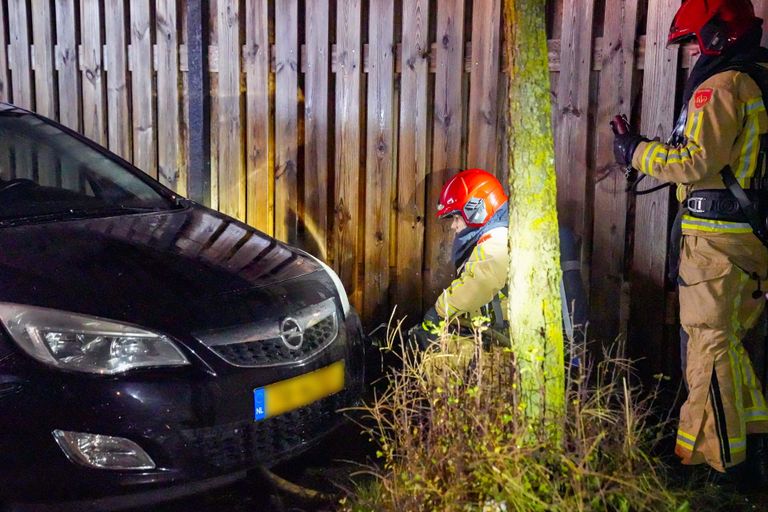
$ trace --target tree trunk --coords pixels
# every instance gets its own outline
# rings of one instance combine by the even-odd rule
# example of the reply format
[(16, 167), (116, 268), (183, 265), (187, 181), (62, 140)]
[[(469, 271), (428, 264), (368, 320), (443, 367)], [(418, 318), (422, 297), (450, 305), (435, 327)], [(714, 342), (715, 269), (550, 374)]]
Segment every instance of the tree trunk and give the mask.
[(561, 301), (559, 292), (562, 276), (559, 260), (559, 241), (556, 205), (556, 176), (554, 162), (554, 144), (551, 119), (550, 86), (545, 26), (545, 0), (505, 0), (505, 46), (508, 57), (509, 87), (507, 134), (509, 145), (510, 220), (509, 225), (510, 260), (509, 275), (509, 305), (510, 337), (515, 358), (521, 411), (530, 418), (532, 427), (540, 433), (556, 435), (565, 407), (564, 347)]

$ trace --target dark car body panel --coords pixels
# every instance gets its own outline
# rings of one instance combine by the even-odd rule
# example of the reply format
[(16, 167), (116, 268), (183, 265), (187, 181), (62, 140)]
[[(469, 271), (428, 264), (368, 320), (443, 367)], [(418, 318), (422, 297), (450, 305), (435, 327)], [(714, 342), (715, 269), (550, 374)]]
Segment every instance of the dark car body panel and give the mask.
[[(180, 325), (187, 331), (210, 327), (219, 315), (231, 313), (225, 305), (212, 311), (211, 302), (238, 302), (241, 297), (255, 295), (266, 304), (276, 307), (289, 300), (289, 285), (279, 284), (320, 270), (319, 265), (297, 251), (233, 220), (201, 207), (194, 205), (175, 211), (44, 223), (0, 228), (0, 300), (59, 309), (129, 322), (156, 329), (171, 330)], [(313, 292), (319, 300), (332, 296), (333, 290), (323, 288)], [(243, 319), (230, 318), (234, 323)]]
[[(167, 211), (88, 218), (73, 218), (0, 226), (0, 302), (38, 306), (128, 323), (169, 336), (192, 364), (174, 368), (147, 368), (109, 377), (54, 369), (29, 357), (14, 343), (0, 322), (0, 500), (67, 501), (114, 499), (126, 506), (132, 503), (127, 495), (162, 496), (156, 489), (196, 489), (195, 482), (207, 487), (261, 464), (272, 465), (308, 447), (343, 419), (337, 409), (355, 404), (362, 393), (364, 338), (356, 313), (345, 314), (333, 280), (315, 259), (238, 221), (182, 199), (152, 181), (152, 186), (178, 205)], [(241, 368), (229, 363), (200, 341), (193, 333), (242, 325), (264, 318), (279, 320), (299, 309), (330, 299), (335, 303), (340, 325), (337, 337), (325, 349), (298, 363), (279, 367)], [(253, 389), (325, 367), (342, 359), (345, 363), (345, 390), (293, 412), (254, 422)], [(51, 434), (56, 429), (126, 437), (138, 443), (156, 461), (157, 469), (149, 471), (115, 471), (91, 469), (69, 462)], [(88, 141), (89, 145), (108, 155), (107, 151)], [(108, 156), (139, 172), (112, 154)]]

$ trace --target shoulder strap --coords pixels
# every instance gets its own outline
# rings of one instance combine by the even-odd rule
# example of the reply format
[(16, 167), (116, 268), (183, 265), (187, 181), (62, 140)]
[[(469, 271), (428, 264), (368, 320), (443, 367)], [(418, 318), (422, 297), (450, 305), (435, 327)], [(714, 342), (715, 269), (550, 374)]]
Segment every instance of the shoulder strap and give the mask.
[(768, 248), (768, 229), (766, 229), (765, 219), (760, 213), (756, 205), (747, 195), (745, 191), (738, 182), (733, 173), (730, 166), (726, 166), (721, 172), (721, 176), (724, 183), (727, 188), (737, 201), (750, 226), (757, 238)]
[[(764, 244), (768, 248), (768, 230), (766, 226), (766, 220), (759, 210), (756, 204), (751, 200), (734, 175), (729, 165), (720, 172), (724, 184), (738, 203), (755, 235)], [(754, 81), (760, 89), (764, 104), (768, 106), (768, 69), (756, 63), (742, 62), (728, 67), (723, 71), (733, 70), (745, 73)], [(762, 134), (760, 138), (760, 147), (754, 182), (760, 189), (765, 177), (766, 154), (768, 150), (768, 135)]]
[[(726, 71), (732, 70), (747, 74), (756, 84), (760, 90), (763, 101), (765, 107), (768, 108), (768, 69), (756, 62), (745, 62), (741, 61), (723, 70)], [(759, 144), (758, 159), (756, 169), (751, 188), (760, 189), (764, 190), (768, 188), (766, 165), (768, 161), (768, 134), (761, 134), (759, 137)]]

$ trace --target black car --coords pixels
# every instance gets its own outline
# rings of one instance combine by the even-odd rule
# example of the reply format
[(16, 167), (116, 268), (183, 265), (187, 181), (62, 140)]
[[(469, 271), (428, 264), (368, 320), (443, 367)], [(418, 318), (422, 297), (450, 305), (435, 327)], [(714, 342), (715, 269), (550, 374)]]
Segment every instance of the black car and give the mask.
[(179, 197), (115, 155), (54, 122), (8, 105), (0, 105), (0, 502), (64, 504), (77, 510), (101, 510), (146, 504), (224, 485), (243, 477), (249, 468), (281, 462), (308, 448), (343, 419), (338, 410), (355, 405), (362, 393), (364, 340), (359, 321), (336, 274), (321, 261), (229, 217)]

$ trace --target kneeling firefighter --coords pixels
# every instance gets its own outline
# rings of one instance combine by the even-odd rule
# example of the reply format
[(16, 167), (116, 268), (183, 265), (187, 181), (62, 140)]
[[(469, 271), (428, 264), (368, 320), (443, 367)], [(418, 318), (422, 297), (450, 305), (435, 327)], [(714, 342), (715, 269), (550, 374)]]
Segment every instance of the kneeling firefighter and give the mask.
[(766, 173), (768, 118), (764, 99), (768, 98), (768, 50), (760, 47), (762, 20), (756, 17), (750, 0), (685, 0), (674, 18), (669, 36), (670, 45), (695, 39), (701, 55), (685, 85), (683, 111), (668, 143), (654, 142), (635, 134), (617, 134), (614, 145), (616, 160), (658, 180), (678, 184), (678, 197), (687, 208), (681, 218), (682, 236), (679, 265), (680, 319), (687, 338), (685, 378), (690, 392), (681, 410), (675, 451), (685, 465), (706, 463), (718, 471), (768, 482), (768, 460), (765, 456), (768, 410), (761, 386), (741, 340), (762, 312), (766, 300), (760, 284), (768, 278), (768, 240), (765, 223)]
[[(506, 332), (507, 299), (505, 291), (509, 267), (508, 233), (509, 217), (508, 199), (501, 184), (492, 174), (480, 169), (468, 169), (458, 173), (445, 184), (441, 192), (436, 216), (441, 219), (451, 219), (451, 228), (455, 234), (451, 254), (451, 260), (458, 276), (439, 296), (434, 306), (428, 310), (421, 325), (412, 330), (420, 347), (424, 349), (436, 337), (431, 332), (430, 323), (437, 325), (441, 319), (451, 319), (462, 316), (472, 317), (482, 315), (492, 318), (492, 329), (500, 334)], [(561, 263), (564, 273), (564, 287), (560, 289), (564, 297), (564, 312), (568, 320), (573, 320), (572, 325), (582, 326), (586, 324), (586, 301), (581, 280), (576, 239), (568, 230), (561, 228)]]

